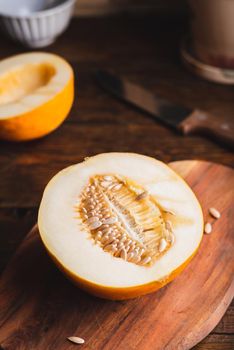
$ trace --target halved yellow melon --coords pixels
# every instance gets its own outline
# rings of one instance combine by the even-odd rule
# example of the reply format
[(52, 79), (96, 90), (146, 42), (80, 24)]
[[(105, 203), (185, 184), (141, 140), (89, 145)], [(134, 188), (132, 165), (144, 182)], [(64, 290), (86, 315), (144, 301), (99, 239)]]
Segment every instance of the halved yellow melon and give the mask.
[(83, 162), (67, 168), (57, 174), (48, 184), (43, 195), (39, 211), (38, 226), (43, 243), (54, 260), (61, 270), (80, 287), (93, 294), (102, 297), (112, 299), (126, 299), (142, 295), (153, 291), (161, 287), (173, 279), (184, 268), (196, 251), (201, 241), (203, 230), (203, 217), (200, 205), (189, 186), (173, 171), (165, 164), (152, 158), (141, 155), (128, 153), (106, 153), (89, 158)]
[(59, 126), (66, 117), (72, 105), (74, 96), (74, 75), (71, 66), (63, 59), (53, 54), (38, 52), (33, 52), (14, 56), (0, 61), (0, 138), (8, 140), (18, 141), (34, 139), (43, 136), (47, 134)]

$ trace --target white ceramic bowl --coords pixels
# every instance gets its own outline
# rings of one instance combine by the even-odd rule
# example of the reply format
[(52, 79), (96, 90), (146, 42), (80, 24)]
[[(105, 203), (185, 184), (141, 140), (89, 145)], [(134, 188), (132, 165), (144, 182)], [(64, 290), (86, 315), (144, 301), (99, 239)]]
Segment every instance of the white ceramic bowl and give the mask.
[(2, 27), (12, 39), (16, 40), (29, 47), (36, 48), (48, 46), (50, 44), (65, 30), (69, 23), (74, 8), (75, 0), (0, 0), (0, 23)]

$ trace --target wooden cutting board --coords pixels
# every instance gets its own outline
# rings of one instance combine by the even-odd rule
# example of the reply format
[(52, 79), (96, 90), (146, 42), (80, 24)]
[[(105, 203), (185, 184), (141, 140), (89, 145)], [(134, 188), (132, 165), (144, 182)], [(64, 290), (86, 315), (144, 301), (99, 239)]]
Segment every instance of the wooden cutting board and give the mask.
[[(130, 350), (134, 349), (149, 350), (180, 350), (189, 349), (203, 339), (218, 323), (230, 303), (234, 293), (234, 202), (234, 171), (224, 166), (198, 161), (182, 161), (171, 163), (171, 167), (181, 174), (191, 186), (202, 204), (205, 219), (214, 223), (212, 234), (204, 236), (200, 249), (189, 265), (178, 278), (158, 292), (136, 299), (125, 301), (107, 301), (90, 296), (72, 285), (55, 267), (47, 255), (40, 241), (36, 226), (25, 239), (3, 274), (0, 284), (0, 338), (1, 350), (63, 350), (78, 348), (100, 350)], [(65, 339), (73, 334), (85, 338), (85, 344), (76, 346)], [(222, 212), (221, 218), (217, 221), (208, 216), (208, 209), (212, 205)]]

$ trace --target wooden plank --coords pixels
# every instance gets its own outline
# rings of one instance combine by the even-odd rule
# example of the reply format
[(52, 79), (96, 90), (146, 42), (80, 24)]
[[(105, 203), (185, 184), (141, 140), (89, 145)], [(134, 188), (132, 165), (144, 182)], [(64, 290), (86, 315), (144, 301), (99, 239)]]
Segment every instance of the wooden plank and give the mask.
[(17, 144), (2, 143), (1, 147), (0, 166), (0, 176), (2, 180), (0, 183), (0, 207), (23, 207), (27, 206), (32, 207), (38, 205), (45, 185), (54, 174), (66, 166), (82, 161), (85, 157), (104, 152), (117, 151), (123, 151), (140, 153), (167, 161), (187, 158), (189, 152), (190, 159), (200, 159), (218, 161), (222, 159), (223, 164), (228, 164), (232, 162), (234, 158), (233, 153), (229, 152), (222, 148), (216, 147), (210, 140), (204, 140), (200, 137), (186, 138), (179, 135), (165, 128), (160, 128), (157, 124), (149, 125), (119, 125), (117, 128), (107, 124), (101, 126), (95, 125), (84, 125), (81, 127), (77, 124), (65, 124), (48, 137), (37, 141)]
[(5, 208), (0, 210), (0, 275), (10, 258), (30, 228), (35, 222), (37, 218), (37, 209), (25, 208)]

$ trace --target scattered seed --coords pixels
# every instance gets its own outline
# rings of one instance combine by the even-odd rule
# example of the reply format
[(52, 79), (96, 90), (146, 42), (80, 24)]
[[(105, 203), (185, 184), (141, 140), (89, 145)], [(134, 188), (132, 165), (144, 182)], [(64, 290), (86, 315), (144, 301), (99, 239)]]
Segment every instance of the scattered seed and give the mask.
[(111, 189), (111, 190), (116, 191), (120, 190), (121, 186), (122, 188), (122, 183), (118, 183), (120, 184), (114, 185)]
[(109, 182), (113, 180), (113, 177), (108, 175), (106, 175), (102, 178), (104, 178), (104, 180), (109, 181)]
[(124, 243), (127, 239), (127, 237), (122, 236), (120, 240), (121, 243)]
[(129, 261), (133, 258), (134, 254), (135, 253), (131, 252), (127, 254), (127, 260)]
[(141, 264), (144, 264), (142, 265), (149, 263), (151, 261), (151, 257), (150, 256), (146, 256), (145, 259), (144, 257), (142, 261), (141, 259)]
[(124, 246), (127, 253), (129, 252), (130, 248), (130, 246), (128, 245), (126, 245)]
[(120, 254), (121, 258), (125, 260), (126, 262), (127, 258), (127, 253), (125, 249), (121, 249)]
[[(109, 228), (103, 228), (105, 229), (101, 228), (103, 233), (106, 234), (110, 234), (112, 232), (111, 228), (107, 227)], [(103, 226), (102, 225), (102, 227), (103, 227)]]
[(99, 239), (100, 241), (103, 234), (101, 231), (98, 231), (96, 236), (95, 237), (95, 242), (99, 241)]
[(145, 251), (145, 249), (144, 248), (140, 248), (139, 253), (140, 257)]
[(66, 338), (71, 342), (75, 343), (76, 344), (82, 344), (86, 341), (84, 339), (79, 337), (73, 336), (69, 337)]
[(135, 254), (131, 260), (131, 262), (136, 263), (136, 264), (140, 262), (141, 258), (141, 257)]
[(116, 223), (118, 221), (117, 217), (109, 217), (111, 218), (107, 218), (103, 220), (103, 224), (108, 224), (108, 225)]
[(93, 222), (88, 225), (91, 230), (93, 230), (98, 228), (103, 225), (102, 224), (100, 221), (95, 221)]
[(86, 221), (87, 225), (88, 225), (99, 220), (100, 219), (96, 216), (93, 216), (91, 217)]
[(216, 219), (219, 219), (221, 216), (220, 212), (216, 209), (217, 208), (212, 207), (210, 209), (209, 207), (209, 212), (211, 216), (212, 216)]
[(110, 186), (110, 182), (108, 181), (102, 181), (101, 184), (102, 187), (107, 188)]
[(111, 227), (107, 224), (103, 224), (102, 227), (103, 229)]
[(208, 222), (207, 222), (204, 227), (204, 233), (209, 234), (212, 232), (212, 225)]
[(139, 201), (147, 197), (148, 196), (148, 192), (146, 191), (143, 192), (136, 196), (136, 200)]
[(114, 252), (117, 250), (115, 246), (112, 245), (114, 244), (107, 244), (104, 248), (105, 251), (109, 251)]
[(106, 240), (109, 239), (109, 232), (106, 232), (102, 237), (102, 241), (104, 244)]
[(171, 221), (167, 220), (165, 222), (165, 226), (167, 230), (172, 231), (172, 225)]
[(110, 231), (109, 236), (113, 238), (116, 238), (116, 233), (112, 230), (110, 228)]
[(110, 244), (114, 242), (114, 237), (109, 236), (108, 241), (107, 239), (106, 244)]
[(159, 249), (158, 247), (160, 253), (164, 251), (167, 246), (167, 243), (165, 239), (163, 237), (160, 241), (159, 245)]

